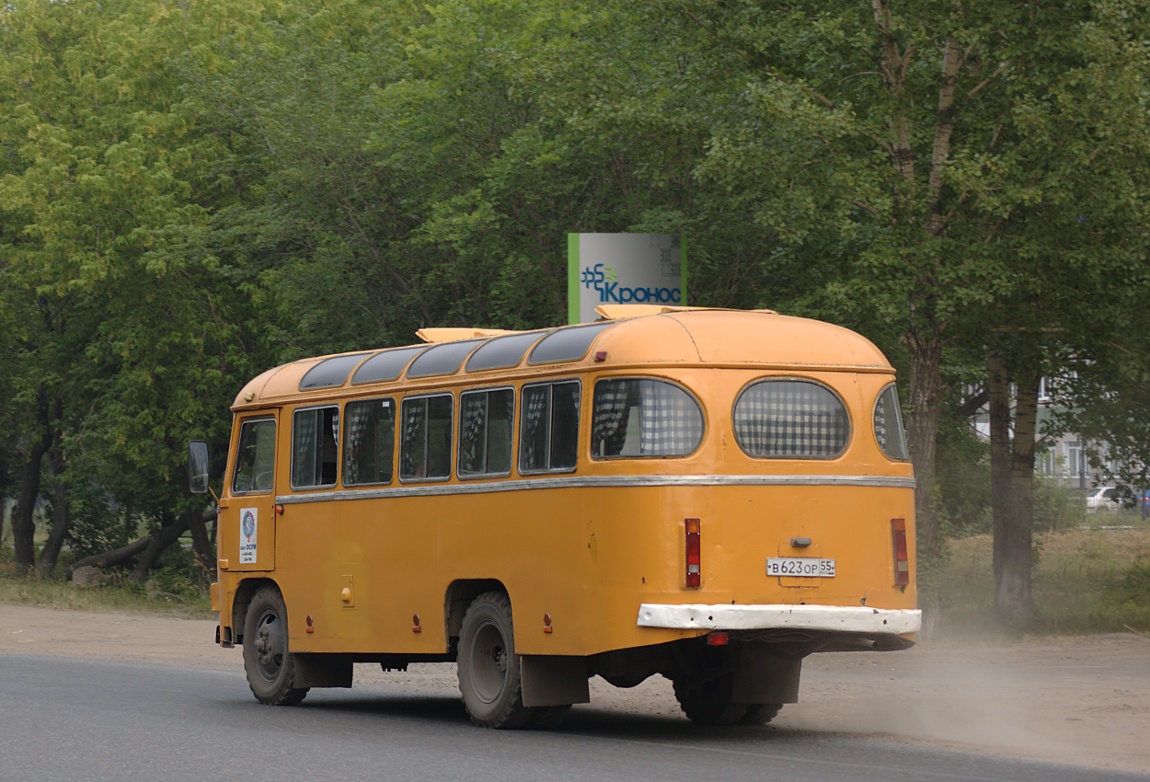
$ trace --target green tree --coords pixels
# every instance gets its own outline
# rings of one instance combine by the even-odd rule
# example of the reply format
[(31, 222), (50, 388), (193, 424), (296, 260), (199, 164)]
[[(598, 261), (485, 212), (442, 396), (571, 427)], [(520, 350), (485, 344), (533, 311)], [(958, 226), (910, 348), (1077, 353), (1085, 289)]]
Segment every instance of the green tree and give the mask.
[[(215, 275), (215, 261), (195, 253), (209, 210), (229, 196), (215, 175), (213, 161), (222, 154), (222, 139), (198, 124), (195, 108), (182, 100), (173, 58), (218, 34), (230, 19), (232, 36), (249, 10), (223, 3), (210, 14), (204, 3), (194, 6), (203, 16), (148, 0), (120, 0), (91, 7), (67, 3), (12, 3), (1, 13), (0, 47), (5, 53), (0, 91), (0, 143), (6, 151), (0, 188), (6, 307), (20, 327), (12, 337), (17, 358), (13, 416), (19, 424), (23, 475), (14, 526), (17, 568), (26, 572), (34, 563), (32, 515), (47, 454), (57, 488), (98, 481), (122, 504), (160, 518), (186, 507), (178, 479), (181, 445), (191, 432), (202, 432), (227, 401), (219, 380), (232, 374), (240, 352), (233, 344), (239, 321), (228, 312), (238, 302), (233, 289)], [(54, 532), (44, 565), (50, 567), (59, 549), (60, 536)], [(57, 493), (58, 526), (67, 523), (66, 496)], [(200, 554), (210, 560), (204, 535)]]
[[(354, 3), (331, 3), (276, 29), (273, 41), (231, 52), (228, 73), (197, 78), (205, 105), (215, 99), (216, 121), (235, 136), (248, 188), (240, 201), (214, 215), (213, 230), (226, 264), (263, 295), (282, 357), (410, 341), (415, 329), (429, 324), (528, 327), (560, 322), (566, 310), (565, 234), (570, 231), (663, 230), (688, 233), (693, 261), (702, 272), (691, 283), (696, 302), (752, 306), (773, 244), (717, 191), (690, 175), (710, 130), (705, 111), (691, 101), (722, 106), (715, 79), (696, 78), (690, 64), (701, 44), (673, 16), (669, 24), (647, 9), (625, 10), (612, 4), (574, 9), (562, 2), (456, 1), (425, 8), (400, 5), (371, 10)], [(652, 57), (649, 25), (658, 23), (661, 46)]]
[[(938, 0), (891, 4), (795, 3), (770, 5), (747, 0), (715, 4), (677, 3), (721, 49), (739, 53), (748, 71), (744, 113), (716, 131), (699, 173), (754, 201), (756, 220), (804, 253), (835, 246), (853, 254), (846, 279), (832, 288), (843, 306), (880, 323), (900, 323), (907, 352), (910, 447), (919, 483), (920, 542), (928, 560), (941, 551), (942, 536), (934, 509), (936, 438), (945, 395), (948, 351), (957, 342), (1011, 354), (994, 366), (1012, 368), (1017, 378), (1036, 378), (1046, 356), (1039, 339), (1025, 339), (1027, 355), (990, 337), (1066, 328), (1066, 346), (1087, 298), (1047, 279), (1104, 278), (1120, 267), (1106, 250), (1117, 243), (1127, 248), (1126, 258), (1145, 255), (1131, 228), (1145, 198), (1144, 166), (1129, 166), (1146, 142), (1144, 95), (1146, 9), (1118, 0), (1051, 5), (1004, 2), (974, 7)], [(1016, 531), (996, 558), (999, 610), (1008, 618), (1025, 622), (1029, 615), (1029, 486), (1016, 484), (1017, 504), (1005, 511), (1004, 528)], [(1085, 221), (1094, 241), (1079, 240), (1084, 195), (1099, 218)], [(1033, 463), (1033, 447), (1017, 441), (1017, 469)], [(1073, 303), (1059, 297), (1069, 290), (1076, 294)], [(1063, 245), (1068, 231), (1074, 251)]]

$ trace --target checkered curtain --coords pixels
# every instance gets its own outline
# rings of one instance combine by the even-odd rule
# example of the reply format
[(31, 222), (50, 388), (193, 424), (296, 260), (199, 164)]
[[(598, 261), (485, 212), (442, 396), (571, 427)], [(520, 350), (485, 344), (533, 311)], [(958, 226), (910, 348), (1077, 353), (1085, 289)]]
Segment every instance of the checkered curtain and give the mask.
[[(629, 382), (625, 380), (604, 380), (596, 384), (592, 425), (593, 445), (594, 452), (609, 455), (617, 455), (621, 449), (626, 436), (625, 423), (628, 417)], [(600, 443), (604, 444), (601, 451), (599, 447)]]
[(735, 410), (735, 432), (739, 444), (749, 456), (771, 458), (825, 458), (837, 456), (845, 447), (849, 434), (849, 423), (846, 410), (834, 394), (827, 389), (813, 383), (797, 381), (763, 381), (750, 388), (740, 397)]
[(484, 440), (488, 393), (474, 393), (464, 397), (463, 402), (462, 432), (460, 446), (460, 458), (459, 471), (471, 473), (484, 471)]
[(523, 452), (521, 459), (521, 464), (524, 469), (533, 469), (546, 468), (550, 465), (541, 464), (535, 443), (537, 430), (549, 405), (551, 394), (551, 385), (524, 389), (523, 396), (523, 436), (521, 437)]
[(348, 438), (345, 444), (344, 467), (344, 484), (353, 485), (360, 483), (359, 468), (359, 448), (374, 408), (379, 402), (349, 403), (346, 408)]
[(885, 391), (875, 408), (874, 421), (874, 426), (876, 438), (884, 452), (887, 448), (887, 421), (885, 399), (886, 394)]
[(309, 486), (317, 484), (317, 449), (318, 410), (308, 410), (295, 413), (293, 431), (293, 453), (292, 484), (296, 486)]
[(486, 440), (487, 455), (485, 461), (485, 468), (490, 472), (510, 471), (512, 455), (512, 438), (514, 401), (515, 393), (509, 389), (492, 392), (489, 396), (488, 405), (489, 419)]
[(697, 404), (682, 390), (670, 384), (656, 381), (638, 381), (641, 408), (640, 441), (640, 455), (663, 456), (684, 455), (694, 450), (700, 442), (702, 435), (702, 418)]
[[(422, 440), (424, 435), (427, 412), (427, 399), (418, 399), (404, 401), (403, 408), (402, 450), (401, 455), (401, 474), (406, 477), (417, 477), (416, 466), (413, 457), (413, 447), (417, 438)], [(420, 443), (420, 452), (425, 458), (424, 450), (423, 443)]]

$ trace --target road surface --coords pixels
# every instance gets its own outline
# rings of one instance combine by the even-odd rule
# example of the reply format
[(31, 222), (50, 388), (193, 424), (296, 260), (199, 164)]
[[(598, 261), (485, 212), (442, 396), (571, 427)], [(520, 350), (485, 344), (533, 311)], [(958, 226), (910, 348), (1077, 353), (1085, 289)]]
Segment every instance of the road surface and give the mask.
[[(800, 703), (786, 706), (775, 721), (761, 731), (772, 742), (806, 736), (799, 755), (821, 751), (822, 742), (847, 739), (929, 749), (949, 749), (976, 755), (999, 755), (1088, 768), (1132, 772), (1150, 779), (1150, 638), (1129, 634), (1077, 637), (1012, 644), (924, 644), (904, 652), (812, 655), (804, 664)], [(167, 671), (167, 675), (199, 671), (227, 678), (228, 684), (214, 692), (224, 701), (257, 708), (243, 680), (240, 650), (221, 650), (212, 642), (215, 622), (135, 614), (69, 612), (19, 605), (0, 605), (0, 653), (119, 661)], [(304, 705), (306, 714), (334, 699), (352, 710), (364, 699), (374, 702), (380, 716), (421, 717), (424, 709), (454, 709), (455, 720), (462, 717), (452, 666), (416, 666), (407, 674), (383, 674), (376, 666), (356, 665), (356, 686), (350, 691), (312, 691)], [(610, 736), (614, 725), (632, 724), (687, 739), (701, 735), (722, 738), (725, 733), (701, 733), (682, 718), (667, 681), (654, 676), (636, 688), (621, 691), (593, 678), (591, 704), (574, 708), (566, 735), (574, 732)], [(20, 724), (46, 737), (33, 748), (53, 752), (51, 731), (10, 706), (5, 693), (0, 693), (0, 782), (29, 780), (5, 771), (12, 725)], [(151, 750), (157, 745), (154, 730), (144, 730), (139, 744)], [(0, 671), (0, 685), (15, 675)]]
[(141, 782), (195, 782), (232, 777), (249, 782), (436, 780), (510, 782), (722, 779), (726, 782), (862, 782), (982, 780), (1008, 782), (1146, 779), (1138, 776), (951, 751), (881, 739), (772, 728), (700, 729), (676, 716), (619, 714), (587, 707), (574, 710), (562, 732), (488, 731), (471, 726), (457, 698), (440, 694), (391, 692), (388, 688), (313, 691), (302, 706), (262, 707), (251, 698), (239, 672), (160, 665), (140, 661), (116, 662), (0, 653), (0, 735), (4, 736), (0, 779)]

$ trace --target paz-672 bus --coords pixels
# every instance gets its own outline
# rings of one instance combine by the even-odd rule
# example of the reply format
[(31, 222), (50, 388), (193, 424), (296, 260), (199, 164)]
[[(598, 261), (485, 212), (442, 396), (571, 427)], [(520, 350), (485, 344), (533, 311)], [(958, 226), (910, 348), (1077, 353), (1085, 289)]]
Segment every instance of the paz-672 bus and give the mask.
[[(686, 717), (703, 724), (762, 724), (797, 698), (802, 659), (818, 651), (903, 649), (912, 645), (920, 625), (914, 582), (913, 480), (891, 365), (870, 341), (842, 327), (770, 312), (644, 307), (603, 309), (596, 323), (520, 332), (436, 328), (419, 332), (426, 344), (310, 358), (279, 366), (251, 380), (238, 394), (223, 490), (218, 503), (218, 579), (211, 589), (221, 647), (241, 646), (250, 689), (263, 704), (296, 704), (313, 687), (350, 687), (356, 662), (402, 671), (411, 663), (454, 662), (465, 708), (476, 725), (495, 728), (554, 727), (572, 704), (588, 702), (590, 676), (627, 688), (657, 673), (669, 679)], [(199, 491), (206, 489), (206, 445), (195, 443), (190, 470)]]

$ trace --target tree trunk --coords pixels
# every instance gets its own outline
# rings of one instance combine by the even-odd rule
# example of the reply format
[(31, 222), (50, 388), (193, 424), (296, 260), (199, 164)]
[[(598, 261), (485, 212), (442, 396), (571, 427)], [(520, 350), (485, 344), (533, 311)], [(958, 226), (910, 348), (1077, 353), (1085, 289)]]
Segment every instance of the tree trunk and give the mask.
[(943, 394), (943, 384), (941, 375), (942, 339), (935, 334), (924, 340), (916, 332), (911, 332), (905, 339), (910, 351), (909, 413), (907, 423), (908, 445), (917, 483), (916, 496), (917, 537), (919, 552), (930, 562), (940, 557), (943, 545), (938, 518), (934, 508), (937, 434)]
[(50, 532), (39, 559), (38, 568), (39, 574), (45, 578), (50, 577), (55, 567), (64, 542), (67, 537), (70, 521), (69, 494), (66, 486), (61, 482), (57, 482), (53, 494), (52, 508), (53, 512)]
[(188, 519), (194, 516), (196, 512), (186, 512), (148, 538), (148, 543), (138, 560), (129, 578), (132, 583), (143, 584), (148, 574), (165, 549), (177, 541), (180, 536), (188, 529)]
[(6, 521), (6, 516), (8, 491), (7, 470), (4, 461), (4, 456), (0, 454), (0, 548), (2, 548), (4, 539), (4, 532)]
[(185, 514), (187, 525), (192, 537), (193, 549), (198, 567), (201, 588), (206, 588), (207, 582), (214, 579), (215, 558), (215, 550), (209, 537), (204, 514), (190, 512)]
[(1038, 373), (1021, 373), (1016, 384), (1016, 408), (1013, 416), (1014, 430), (1011, 435), (1011, 410), (1010, 371), (999, 355), (992, 352), (988, 361), (989, 374), (991, 446), (992, 506), (994, 521), (993, 565), (996, 614), (1005, 625), (1020, 631), (1029, 627), (1034, 617), (1031, 584), (1033, 561), (1034, 459), (1037, 430)]
[(34, 536), (35, 532), (34, 515), (36, 504), (40, 494), (41, 470), (43, 458), (51, 446), (51, 434), (45, 434), (32, 444), (27, 453), (21, 478), (17, 502), (12, 514), (12, 524), (15, 570), (18, 575), (29, 575), (35, 564), (35, 553)]
[(145, 550), (152, 540), (150, 536), (138, 540), (119, 548), (86, 557), (73, 563), (66, 572), (66, 577), (70, 579), (74, 571), (82, 567), (90, 566), (105, 568), (121, 564), (130, 560)]
[(70, 523), (70, 500), (68, 488), (64, 480), (65, 464), (60, 435), (57, 435), (55, 447), (51, 451), (50, 464), (54, 478), (54, 484), (52, 508), (53, 512), (50, 533), (39, 558), (38, 569), (41, 577), (51, 577), (68, 532)]
[(81, 567), (90, 566), (105, 568), (122, 564), (140, 556), (129, 578), (133, 583), (143, 583), (148, 573), (165, 550), (179, 539), (182, 534), (188, 530), (190, 521), (199, 524), (203, 531), (206, 518), (196, 512), (192, 511), (182, 515), (155, 533), (119, 548), (84, 558), (74, 563), (66, 572), (66, 577), (71, 578), (73, 571)]

